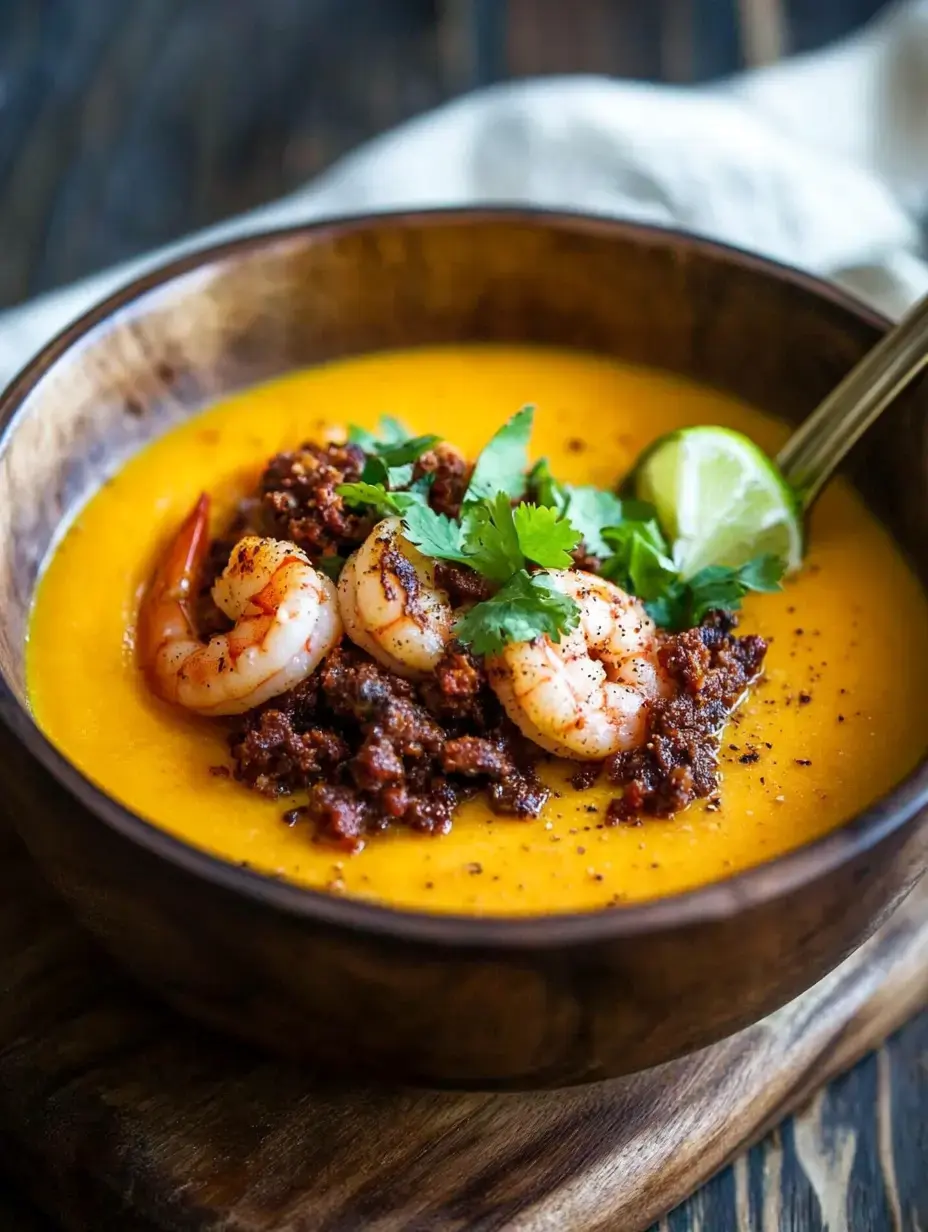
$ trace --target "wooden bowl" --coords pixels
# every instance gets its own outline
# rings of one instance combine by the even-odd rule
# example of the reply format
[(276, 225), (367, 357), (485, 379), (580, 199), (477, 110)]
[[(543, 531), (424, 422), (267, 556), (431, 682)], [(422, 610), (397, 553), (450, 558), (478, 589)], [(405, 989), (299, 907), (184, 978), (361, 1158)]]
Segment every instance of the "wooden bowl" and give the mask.
[[(14, 382), (0, 405), (0, 576), (4, 614), (0, 636), (2, 762), (9, 813), (35, 858), (81, 919), (132, 974), (200, 1021), (320, 1066), (433, 1084), (531, 1087), (575, 1083), (642, 1069), (711, 1043), (774, 1010), (820, 978), (874, 930), (916, 881), (926, 853), (927, 764), (888, 797), (825, 839), (723, 883), (649, 904), (588, 914), (514, 920), (432, 916), (397, 911), (282, 884), (184, 845), (114, 802), (49, 745), (29, 715), (23, 665), (28, 613), (39, 569), (64, 519), (127, 456), (166, 428), (231, 391), (331, 357), (428, 342), (519, 341), (589, 349), (672, 370), (723, 388), (779, 416), (799, 421), (879, 337), (887, 323), (832, 288), (752, 256), (669, 231), (546, 213), (475, 209), (340, 221), (254, 237), (185, 258), (123, 290), (65, 331)], [(917, 387), (870, 432), (849, 465), (867, 498), (925, 577), (928, 567), (925, 389)]]

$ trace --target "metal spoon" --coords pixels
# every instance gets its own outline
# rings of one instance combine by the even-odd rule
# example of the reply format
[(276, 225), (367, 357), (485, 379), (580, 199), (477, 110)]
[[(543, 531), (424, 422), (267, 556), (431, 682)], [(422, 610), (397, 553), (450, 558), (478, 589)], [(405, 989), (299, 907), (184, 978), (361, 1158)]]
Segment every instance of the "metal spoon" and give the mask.
[(883, 411), (928, 364), (928, 300), (928, 295), (916, 304), (825, 399), (792, 436), (776, 458), (782, 475), (799, 495), (803, 508), (807, 509), (846, 454)]

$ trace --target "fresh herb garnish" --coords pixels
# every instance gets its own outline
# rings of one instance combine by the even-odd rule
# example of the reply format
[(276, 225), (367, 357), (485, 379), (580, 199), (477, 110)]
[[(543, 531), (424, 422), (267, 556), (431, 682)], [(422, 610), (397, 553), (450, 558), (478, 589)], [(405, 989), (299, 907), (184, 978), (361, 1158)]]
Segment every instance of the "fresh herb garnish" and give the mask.
[(527, 406), (518, 412), (499, 429), (478, 456), (464, 499), (465, 504), (485, 498), (492, 498), (500, 491), (512, 498), (523, 496), (526, 485), (526, 472), (528, 468), (528, 447), (532, 429), (534, 410), (533, 406)]
[(477, 604), (464, 614), (454, 629), (458, 640), (469, 646), (478, 654), (498, 654), (508, 643), (529, 641), (545, 634), (556, 644), (563, 634), (575, 628), (579, 620), (579, 608), (572, 598), (558, 590), (552, 578), (543, 572), (530, 575), (526, 570), (519, 570), (489, 599)]
[(547, 568), (568, 568), (571, 563), (570, 552), (579, 540), (578, 534), (566, 520), (551, 509), (522, 503), (513, 508), (505, 492), (498, 492), (493, 499), (485, 498), (464, 507), (459, 521), (452, 520), (423, 505), (410, 508), (404, 515), (406, 537), (426, 555), (465, 564), (492, 581), (503, 583), (529, 562)]
[(535, 497), (538, 504), (564, 512), (568, 506), (570, 488), (556, 479), (551, 472), (549, 463), (546, 458), (541, 458), (532, 467), (528, 474), (527, 480), (529, 489)]
[(384, 448), (398, 445), (411, 438), (409, 431), (399, 420), (389, 416), (381, 416), (378, 425), (378, 434), (355, 425), (349, 425), (347, 433), (348, 442), (359, 446), (367, 453), (375, 453)]
[(613, 554), (603, 563), (602, 573), (629, 592), (640, 597), (653, 620), (661, 626), (677, 632), (698, 625), (709, 611), (716, 609), (734, 611), (740, 609), (742, 597), (750, 591), (769, 592), (778, 591), (786, 567), (780, 559), (771, 555), (758, 557), (737, 568), (709, 566), (688, 579), (681, 578), (674, 565), (669, 546), (660, 529), (653, 508), (640, 502), (625, 501), (627, 520), (604, 531), (604, 539), (613, 547)]
[(526, 559), (542, 567), (552, 569), (569, 569), (572, 564), (571, 553), (580, 542), (580, 534), (571, 521), (549, 508), (522, 502), (511, 511), (519, 546)]
[(540, 459), (529, 473), (529, 486), (539, 504), (552, 508), (566, 515), (571, 524), (578, 532), (588, 552), (595, 557), (605, 557), (611, 553), (602, 533), (605, 528), (614, 526), (621, 522), (623, 515), (622, 500), (611, 492), (590, 486), (574, 486), (561, 483), (553, 477), (546, 459)]
[(466, 565), (501, 587), (493, 597), (472, 607), (456, 625), (457, 639), (482, 654), (499, 652), (507, 642), (528, 640), (546, 633), (556, 641), (577, 623), (580, 613), (574, 600), (558, 590), (546, 573), (528, 574), (529, 563), (547, 568), (569, 568), (571, 561), (570, 553), (580, 540), (577, 532), (563, 516), (551, 508), (529, 504), (512, 505), (509, 495), (503, 490), (465, 505), (459, 519), (452, 519), (431, 509), (422, 495), (388, 491), (383, 485), (361, 483), (341, 485), (337, 490), (349, 503), (366, 504), (386, 516), (402, 516), (405, 537), (426, 556)]
[(492, 581), (503, 583), (525, 566), (525, 553), (520, 544), (509, 496), (500, 490), (492, 499), (486, 498), (465, 508), (462, 512), (463, 539), (467, 564)]
[(427, 490), (419, 491), (412, 489), (396, 492), (388, 491), (383, 483), (374, 483), (362, 481), (339, 485), (335, 490), (351, 507), (371, 506), (376, 512), (388, 517), (401, 515), (412, 506), (423, 505), (427, 498)]
[(560, 592), (551, 576), (543, 571), (530, 574), (525, 566), (530, 563), (547, 568), (568, 568), (572, 562), (569, 554), (580, 538), (570, 523), (553, 509), (522, 503), (513, 508), (507, 494), (499, 491), (495, 497), (466, 507), (462, 515), (464, 551), (459, 559), (492, 581), (502, 584), (495, 595), (471, 608), (456, 625), (456, 638), (479, 654), (497, 653), (509, 642), (527, 641), (545, 634), (558, 643), (562, 634), (574, 628), (579, 620), (579, 608), (573, 598)]
[(663, 594), (645, 605), (655, 622), (674, 631), (678, 631), (699, 625), (708, 612), (717, 609), (733, 611), (740, 609), (742, 597), (750, 591), (769, 593), (778, 592), (785, 569), (784, 562), (778, 557), (768, 554), (751, 560), (738, 568), (719, 566), (708, 566), (686, 581), (677, 580), (669, 585)]
[(500, 491), (494, 499), (482, 501), (465, 509), (462, 514), (466, 563), (491, 580), (503, 581), (529, 562), (547, 568), (569, 568), (571, 564), (570, 552), (579, 541), (579, 536), (566, 519), (550, 508), (524, 503), (513, 506), (506, 494)]
[(379, 484), (394, 490), (407, 486), (412, 479), (413, 465), (418, 458), (434, 446), (442, 438), (431, 434), (412, 437), (404, 425), (394, 418), (383, 416), (379, 423), (379, 436), (355, 425), (348, 426), (348, 441), (360, 446), (368, 456), (361, 477), (363, 483), (371, 485)]
[(463, 529), (461, 523), (435, 511), (424, 503), (411, 506), (404, 512), (405, 537), (426, 556), (457, 562), (464, 562)]
[(678, 577), (668, 546), (661, 531), (652, 508), (640, 502), (626, 501), (623, 510), (623, 519), (616, 525), (602, 529), (602, 537), (611, 554), (602, 562), (601, 573), (624, 589), (645, 601), (656, 600)]

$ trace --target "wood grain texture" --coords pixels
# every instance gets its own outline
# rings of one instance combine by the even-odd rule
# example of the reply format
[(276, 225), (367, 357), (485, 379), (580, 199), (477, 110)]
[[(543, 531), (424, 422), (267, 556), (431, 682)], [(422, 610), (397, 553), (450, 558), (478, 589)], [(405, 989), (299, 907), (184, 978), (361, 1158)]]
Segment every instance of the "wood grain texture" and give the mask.
[[(307, 1075), (206, 1035), (136, 992), (95, 949), (37, 877), (15, 839), (3, 830), (0, 869), (0, 967), (6, 975), (0, 1023), (0, 1159), (24, 1178), (35, 1201), (73, 1232), (123, 1230), (189, 1232), (221, 1225), (225, 1232), (297, 1232), (301, 1229), (522, 1229), (643, 1229), (802, 1100), (823, 1080), (844, 1069), (922, 1004), (928, 993), (928, 892), (917, 891), (875, 939), (822, 983), (765, 1022), (697, 1056), (636, 1077), (565, 1093), (525, 1095), (452, 1094), (312, 1084)], [(854, 1130), (835, 1138), (818, 1096), (788, 1132), (826, 1227), (841, 1228), (858, 1157)], [(756, 1200), (757, 1159), (769, 1166), (770, 1142), (715, 1185), (720, 1197), (749, 1219)], [(890, 1202), (901, 1210), (898, 1183), (893, 1180)], [(758, 1229), (789, 1227), (761, 1219)], [(702, 1224), (722, 1232), (725, 1222)]]

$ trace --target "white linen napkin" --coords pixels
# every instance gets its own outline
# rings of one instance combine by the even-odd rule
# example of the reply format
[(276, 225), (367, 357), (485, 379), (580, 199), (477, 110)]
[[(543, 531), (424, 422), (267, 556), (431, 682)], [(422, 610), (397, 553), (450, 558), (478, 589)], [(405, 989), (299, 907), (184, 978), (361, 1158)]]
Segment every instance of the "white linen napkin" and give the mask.
[(819, 53), (796, 58), (707, 87), (678, 88), (591, 77), (550, 78), (500, 85), (463, 97), (371, 142), (292, 195), (0, 315), (0, 383), (4, 383), (59, 329), (126, 281), (170, 258), (225, 238), (322, 217), (408, 207), (514, 203), (578, 210), (676, 226), (753, 250), (833, 279), (894, 317), (928, 288), (928, 265), (921, 259), (918, 217), (928, 211), (928, 0), (894, 6), (860, 33)]

